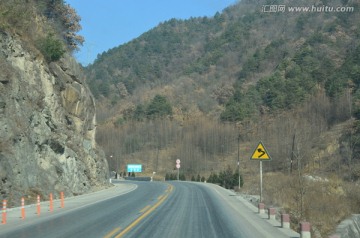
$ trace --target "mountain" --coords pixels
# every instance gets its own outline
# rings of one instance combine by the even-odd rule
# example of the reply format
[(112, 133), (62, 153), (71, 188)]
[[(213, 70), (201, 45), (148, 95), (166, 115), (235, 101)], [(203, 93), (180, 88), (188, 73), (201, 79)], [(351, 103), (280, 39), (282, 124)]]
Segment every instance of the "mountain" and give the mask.
[(18, 205), (21, 197), (25, 197), (27, 203), (35, 200), (37, 194), (46, 200), (51, 192), (58, 198), (60, 192), (64, 192), (66, 196), (71, 196), (81, 194), (107, 186), (108, 180), (108, 165), (103, 152), (96, 144), (95, 139), (96, 127), (94, 99), (83, 80), (84, 76), (80, 66), (70, 55), (72, 44), (60, 36), (64, 29), (60, 31), (60, 26), (55, 26), (54, 22), (60, 23), (60, 16), (54, 17), (46, 16), (45, 12), (54, 14), (67, 9), (61, 1), (57, 1), (58, 12), (46, 8), (44, 4), (49, 1), (1, 1), (0, 6), (2, 16), (0, 20), (0, 65), (1, 71), (0, 82), (0, 191), (3, 199), (7, 199), (10, 206)]
[[(349, 73), (349, 68), (353, 70), (357, 63), (359, 29), (357, 25), (359, 18), (357, 12), (316, 13), (302, 12), (282, 12), (272, 13), (262, 12), (262, 8), (266, 5), (267, 1), (243, 1), (210, 18), (205, 17), (186, 20), (170, 19), (132, 41), (101, 54), (94, 63), (86, 68), (87, 80), (94, 95), (101, 103), (104, 98), (113, 104), (131, 101), (135, 106), (150, 99), (167, 86), (171, 85), (171, 89), (163, 92), (179, 111), (186, 111), (191, 104), (201, 113), (219, 116), (225, 121), (240, 121), (265, 110), (275, 111), (279, 109), (285, 110), (290, 109), (302, 103), (319, 88), (325, 89), (327, 95), (333, 98), (342, 94), (351, 81), (355, 81), (356, 73)], [(324, 6), (325, 3), (320, 2), (309, 5), (307, 1), (274, 1), (270, 4), (286, 4), (286, 6)], [(341, 6), (356, 9), (358, 3), (354, 1), (333, 1), (330, 6)], [(126, 112), (134, 110), (134, 108), (121, 108)], [(233, 111), (236, 106), (243, 109)]]
[[(172, 113), (166, 116), (182, 124), (189, 120), (204, 117), (212, 120), (241, 125), (280, 115), (291, 113), (298, 120), (298, 113), (306, 114), (303, 119), (315, 126), (320, 134), (335, 125), (359, 117), (359, 42), (360, 30), (358, 24), (360, 18), (357, 9), (359, 3), (355, 1), (317, 1), (313, 3), (302, 1), (242, 1), (211, 17), (193, 18), (186, 20), (172, 19), (161, 24), (128, 43), (109, 50), (99, 55), (94, 63), (85, 68), (87, 82), (98, 103), (98, 118), (101, 125), (118, 126), (151, 118), (149, 107), (156, 96), (163, 96), (172, 107)], [(284, 6), (284, 11), (270, 12), (265, 10), (272, 6)], [(355, 122), (351, 132), (357, 134), (358, 129)], [(359, 149), (359, 142), (353, 142), (355, 152)], [(325, 6), (329, 7), (334, 12), (325, 12)]]
[[(114, 48), (98, 56), (94, 63), (85, 68), (87, 81), (98, 103), (99, 135), (99, 143), (103, 145), (107, 153), (112, 154), (116, 153), (126, 157), (138, 151), (158, 150), (171, 147), (179, 148), (185, 143), (168, 135), (150, 135), (148, 131), (154, 121), (162, 121), (170, 127), (174, 127), (171, 131), (181, 130), (185, 127), (199, 124), (206, 125), (203, 120), (220, 127), (230, 123), (235, 126), (237, 133), (251, 135), (251, 139), (244, 136), (246, 142), (257, 136), (273, 141), (273, 147), (286, 148), (277, 150), (280, 158), (288, 157), (290, 143), (283, 145), (269, 133), (274, 129), (264, 128), (267, 133), (260, 134), (254, 133), (261, 124), (273, 128), (279, 119), (281, 125), (284, 115), (295, 125), (288, 125), (292, 129), (282, 132), (284, 141), (289, 141), (308, 130), (312, 138), (317, 138), (337, 124), (349, 122), (342, 139), (351, 134), (351, 142), (341, 141), (352, 151), (359, 151), (358, 131), (357, 122), (359, 118), (359, 80), (360, 46), (359, 42), (360, 30), (358, 24), (360, 17), (357, 8), (360, 4), (355, 1), (316, 2), (311, 4), (307, 1), (241, 1), (210, 18), (206, 17), (183, 20), (172, 19), (161, 24), (128, 43)], [(222, 153), (232, 153), (220, 148), (224, 142), (219, 139), (220, 144), (209, 145), (218, 152), (210, 152), (209, 147), (193, 146), (201, 154), (192, 153), (185, 155), (190, 161), (205, 157), (214, 159)], [(158, 108), (157, 114), (153, 112), (154, 99), (163, 97), (163, 106), (168, 105), (172, 107), (171, 113), (165, 113)], [(146, 132), (148, 137), (140, 136), (128, 131), (127, 127)], [(284, 11), (270, 12), (265, 10), (270, 6), (284, 6)], [(128, 139), (109, 140), (108, 137), (115, 138), (126, 131)], [(359, 161), (357, 153), (351, 153), (352, 161)], [(324, 6), (332, 6), (333, 12), (326, 12)], [(272, 168), (283, 168), (282, 160)], [(343, 162), (349, 155), (339, 154)], [(112, 142), (118, 144), (122, 149), (111, 146)], [(195, 167), (188, 164), (189, 173)], [(305, 6), (314, 11), (306, 13)], [(349, 177), (359, 177), (357, 172)], [(166, 138), (160, 142), (159, 136)], [(233, 134), (229, 138), (237, 137)], [(152, 142), (155, 138), (159, 142)]]
[[(321, 1), (261, 0), (244, 0), (211, 17), (192, 18), (187, 20), (170, 19), (131, 41), (101, 54), (92, 65), (85, 68), (87, 83), (96, 98), (99, 124), (97, 140), (107, 154), (110, 168), (121, 173), (125, 172), (127, 164), (143, 164), (143, 175), (156, 176), (160, 179), (176, 176), (175, 160), (181, 159), (181, 173), (183, 178), (223, 178), (239, 169), (244, 179), (243, 192), (258, 194), (258, 165), (249, 159), (259, 141), (263, 142), (272, 158), (271, 162), (264, 163), (266, 187), (264, 192), (267, 202), (291, 212), (294, 223), (304, 220), (312, 221), (313, 229), (327, 236), (343, 218), (360, 211), (358, 182), (360, 177), (359, 77), (360, 53), (359, 2), (350, 0)], [(215, 180), (227, 188), (225, 179)]]

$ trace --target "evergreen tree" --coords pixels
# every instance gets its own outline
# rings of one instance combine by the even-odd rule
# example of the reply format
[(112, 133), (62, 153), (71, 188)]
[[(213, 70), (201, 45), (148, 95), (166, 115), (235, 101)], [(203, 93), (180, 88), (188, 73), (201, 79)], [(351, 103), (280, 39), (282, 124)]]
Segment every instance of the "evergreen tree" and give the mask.
[(157, 95), (153, 98), (153, 99), (148, 106), (146, 110), (146, 116), (151, 119), (158, 117), (171, 116), (172, 114), (172, 109), (171, 105), (167, 100), (165, 96)]

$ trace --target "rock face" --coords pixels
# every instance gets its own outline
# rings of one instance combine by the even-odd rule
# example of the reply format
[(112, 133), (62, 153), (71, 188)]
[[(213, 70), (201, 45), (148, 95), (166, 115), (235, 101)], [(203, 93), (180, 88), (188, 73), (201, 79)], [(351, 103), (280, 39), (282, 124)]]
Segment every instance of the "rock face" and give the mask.
[(80, 67), (72, 57), (66, 56), (59, 62), (49, 64), (26, 48), (24, 43), (5, 33), (0, 33), (0, 192), (3, 199), (7, 199), (10, 204), (17, 203), (20, 196), (34, 197), (37, 193), (46, 198), (51, 191), (56, 195), (63, 190), (67, 196), (85, 193), (99, 187), (107, 185), (108, 177), (108, 164), (102, 151), (96, 148), (95, 137), (96, 126), (94, 101), (85, 83)]
[(360, 237), (360, 214), (353, 214), (351, 218), (347, 219), (340, 223), (336, 230), (336, 234), (343, 238), (356, 238)]

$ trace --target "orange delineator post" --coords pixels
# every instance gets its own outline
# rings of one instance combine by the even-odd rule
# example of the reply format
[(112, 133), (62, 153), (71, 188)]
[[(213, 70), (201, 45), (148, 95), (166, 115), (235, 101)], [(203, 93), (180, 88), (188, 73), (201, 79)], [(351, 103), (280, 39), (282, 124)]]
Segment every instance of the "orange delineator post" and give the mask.
[(40, 216), (41, 209), (40, 204), (40, 195), (37, 195), (37, 215)]
[(25, 201), (23, 196), (21, 199), (21, 218), (24, 219), (25, 219)]
[(60, 192), (61, 206), (61, 208), (64, 208), (64, 192)]
[(7, 201), (5, 200), (3, 200), (2, 215), (2, 224), (6, 224), (6, 216), (7, 214), (6, 213)]
[(50, 206), (50, 212), (54, 211), (53, 210), (53, 196), (51, 192), (50, 195), (50, 200), (49, 198), (50, 202), (49, 200), (50, 204), (49, 202)]

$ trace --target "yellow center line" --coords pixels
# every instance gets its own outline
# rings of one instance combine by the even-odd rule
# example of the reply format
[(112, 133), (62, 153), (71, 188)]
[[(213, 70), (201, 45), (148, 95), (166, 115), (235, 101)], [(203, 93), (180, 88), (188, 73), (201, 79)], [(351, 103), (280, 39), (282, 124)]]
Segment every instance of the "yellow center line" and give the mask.
[(161, 195), (156, 199), (159, 200), (165, 195)]
[(133, 222), (116, 236), (114, 237), (116, 238), (120, 238), (127, 233), (133, 228), (141, 221), (146, 217), (158, 207), (166, 200), (172, 190), (172, 185), (169, 185), (170, 189), (171, 190), (167, 190), (166, 192), (158, 202), (151, 207), (144, 213)]
[(140, 209), (140, 213), (142, 213), (148, 210), (151, 206), (149, 205), (145, 207), (141, 210)]
[(121, 230), (121, 227), (117, 227), (119, 228), (116, 228), (105, 236), (104, 238), (110, 238), (116, 233)]

